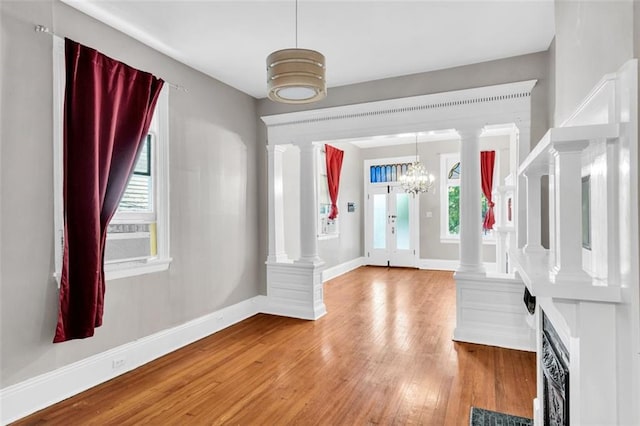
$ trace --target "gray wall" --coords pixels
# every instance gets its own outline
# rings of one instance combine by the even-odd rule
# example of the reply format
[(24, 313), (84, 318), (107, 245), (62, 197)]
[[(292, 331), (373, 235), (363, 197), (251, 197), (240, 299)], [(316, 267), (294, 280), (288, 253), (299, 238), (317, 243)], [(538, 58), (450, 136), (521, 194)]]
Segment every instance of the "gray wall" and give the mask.
[[(335, 147), (344, 150), (344, 155), (340, 183), (340, 187), (338, 199), (339, 219), (339, 238), (318, 241), (319, 256), (326, 262), (326, 267), (334, 266), (363, 256), (364, 248), (364, 207), (362, 178), (363, 180), (363, 167), (360, 149), (348, 143), (330, 143)], [(351, 213), (347, 211), (347, 202), (356, 202), (356, 211)]]
[[(256, 164), (262, 160), (263, 149), (257, 150), (256, 100), (187, 67), (56, 1), (1, 1), (0, 6), (2, 86), (1, 149), (1, 254), (1, 382), (4, 387), (158, 331), (172, 327), (258, 294), (263, 256), (258, 257), (258, 213), (259, 209)], [(52, 341), (57, 315), (57, 288), (53, 280), (52, 109), (52, 38), (33, 31), (35, 23), (46, 25), (57, 32), (188, 89), (188, 93), (170, 89), (170, 169), (171, 255), (174, 260), (167, 272), (107, 282), (104, 323), (93, 338), (53, 345)]]
[(605, 74), (617, 71), (625, 61), (633, 57), (633, 2), (628, 0), (593, 1), (556, 0), (555, 5), (556, 33), (556, 81), (555, 122), (558, 126), (570, 115), (595, 85)]

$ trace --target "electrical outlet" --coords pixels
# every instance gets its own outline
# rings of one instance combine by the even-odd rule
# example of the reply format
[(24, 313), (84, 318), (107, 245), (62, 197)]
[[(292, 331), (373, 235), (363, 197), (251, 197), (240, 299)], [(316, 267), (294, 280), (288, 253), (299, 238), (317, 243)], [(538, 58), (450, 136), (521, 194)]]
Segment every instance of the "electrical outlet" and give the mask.
[(112, 369), (120, 369), (124, 367), (126, 363), (126, 359), (124, 358), (117, 358), (112, 360)]

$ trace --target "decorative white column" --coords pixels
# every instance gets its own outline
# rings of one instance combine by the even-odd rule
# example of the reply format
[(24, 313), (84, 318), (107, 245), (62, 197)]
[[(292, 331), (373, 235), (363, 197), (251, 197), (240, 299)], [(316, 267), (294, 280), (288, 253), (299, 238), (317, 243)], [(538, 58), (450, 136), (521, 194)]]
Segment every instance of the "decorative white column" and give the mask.
[(466, 273), (485, 273), (482, 261), (482, 236), (481, 205), (481, 179), (479, 139), (482, 129), (477, 127), (476, 129), (469, 129), (457, 130), (461, 137), (460, 152), (461, 167), (460, 194), (459, 204), (460, 208), (460, 265), (457, 272)]
[(525, 253), (539, 253), (544, 251), (541, 241), (541, 177), (546, 172), (537, 168), (528, 169), (524, 175), (526, 179), (526, 207), (528, 212), (526, 226), (526, 243), (523, 249)]
[[(326, 308), (323, 297), (322, 267), (324, 263), (318, 255), (316, 222), (316, 162), (313, 143), (309, 142), (297, 144), (300, 149), (300, 243), (301, 253), (300, 258), (292, 262), (267, 263), (267, 300), (261, 312), (311, 320), (315, 320), (326, 314)], [(283, 226), (282, 211), (274, 208), (274, 224), (277, 231), (278, 227)], [(276, 185), (270, 188), (275, 189), (273, 196), (275, 205), (278, 200), (282, 201), (282, 195), (277, 195), (278, 191), (282, 191), (282, 185)], [(277, 232), (274, 246), (274, 250), (281, 244), (277, 238)], [(277, 164), (278, 150), (274, 151), (274, 164)], [(278, 180), (274, 177), (274, 184)], [(270, 251), (272, 246), (270, 238)]]
[(285, 250), (284, 239), (284, 216), (283, 185), (283, 154), (287, 149), (285, 145), (267, 145), (268, 159), (268, 253), (267, 262), (271, 263), (290, 262)]
[(555, 236), (555, 263), (552, 268), (550, 277), (553, 282), (563, 281), (574, 282), (578, 281), (583, 282), (590, 278), (582, 268), (582, 223), (580, 214), (582, 205), (581, 154), (582, 150), (588, 145), (588, 141), (573, 141), (571, 142), (557, 143), (551, 151), (554, 163), (554, 206), (555, 212), (553, 216)]
[(297, 262), (311, 263), (317, 265), (324, 263), (318, 255), (317, 235), (317, 183), (316, 185), (317, 171), (315, 153), (315, 148), (312, 143), (308, 142), (299, 144), (300, 152), (300, 254), (300, 258)]
[[(516, 232), (516, 248), (522, 248), (526, 243), (526, 236), (527, 222), (528, 218), (526, 201), (522, 194), (525, 194), (526, 182), (525, 177), (516, 175), (515, 183), (516, 189), (513, 210), (514, 212)], [(516, 123), (518, 129), (516, 149), (517, 149), (517, 161), (516, 169), (527, 157), (531, 148), (531, 129), (529, 123)]]

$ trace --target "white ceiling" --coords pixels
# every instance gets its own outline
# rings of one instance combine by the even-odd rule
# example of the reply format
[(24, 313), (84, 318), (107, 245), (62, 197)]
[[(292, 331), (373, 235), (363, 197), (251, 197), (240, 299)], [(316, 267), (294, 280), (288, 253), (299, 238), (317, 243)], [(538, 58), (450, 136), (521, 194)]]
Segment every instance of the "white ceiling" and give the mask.
[[(298, 0), (298, 47), (318, 50), (326, 56), (328, 87), (332, 87), (396, 76), (446, 68), (547, 50), (554, 35), (554, 0), (398, 1), (364, 1)], [(295, 42), (295, 1), (246, 0), (226, 1), (203, 0), (197, 1), (175, 0), (61, 0), (66, 3), (122, 31), (164, 53), (256, 98), (266, 97), (266, 58), (272, 51), (293, 46)]]

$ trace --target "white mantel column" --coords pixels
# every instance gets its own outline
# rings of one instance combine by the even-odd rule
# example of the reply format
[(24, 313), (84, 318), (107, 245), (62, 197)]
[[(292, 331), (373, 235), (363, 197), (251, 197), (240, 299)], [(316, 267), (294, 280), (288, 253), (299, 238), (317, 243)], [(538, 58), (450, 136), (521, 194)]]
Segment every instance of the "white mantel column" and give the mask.
[(318, 255), (317, 234), (317, 186), (316, 182), (317, 176), (317, 171), (315, 153), (315, 147), (312, 143), (308, 142), (299, 144), (300, 152), (300, 254), (300, 258), (297, 262), (311, 263), (317, 265), (324, 263)]
[[(526, 179), (522, 176), (518, 176), (516, 172), (515, 179), (516, 190), (513, 209), (515, 220), (514, 220), (516, 232), (516, 246), (513, 248), (523, 248), (526, 243), (526, 233), (528, 216), (526, 200), (523, 195), (526, 187)], [(531, 140), (531, 129), (529, 123), (516, 123), (518, 130), (516, 148), (516, 160), (517, 158), (516, 169), (524, 161), (530, 152)]]
[(267, 263), (289, 262), (285, 249), (284, 240), (284, 220), (283, 187), (283, 154), (287, 149), (285, 145), (267, 145), (268, 159), (268, 252)]
[(463, 273), (479, 273), (484, 274), (485, 270), (482, 261), (481, 187), (480, 155), (479, 140), (482, 128), (470, 129), (457, 130), (461, 137), (460, 150), (461, 172), (460, 179), (460, 265), (457, 271)]
[(588, 145), (588, 141), (577, 141), (569, 143), (556, 144), (551, 152), (554, 164), (554, 187), (553, 191), (555, 212), (553, 217), (555, 236), (554, 242), (555, 248), (555, 263), (552, 267), (550, 277), (553, 282), (564, 281), (583, 281), (590, 279), (582, 267), (582, 232), (581, 209), (582, 203), (581, 154), (583, 149)]
[(526, 182), (526, 207), (528, 212), (526, 226), (526, 242), (524, 249), (524, 253), (539, 253), (544, 251), (541, 241), (541, 222), (541, 177), (546, 171), (539, 169), (528, 169), (525, 174)]

